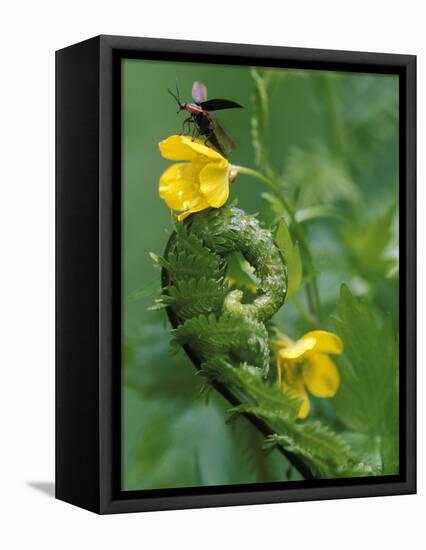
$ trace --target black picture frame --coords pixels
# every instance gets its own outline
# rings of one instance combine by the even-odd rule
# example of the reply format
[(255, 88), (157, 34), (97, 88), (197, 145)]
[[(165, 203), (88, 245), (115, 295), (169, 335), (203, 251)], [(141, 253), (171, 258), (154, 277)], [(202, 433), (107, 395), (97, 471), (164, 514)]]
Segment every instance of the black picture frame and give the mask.
[[(56, 498), (101, 514), (155, 510), (403, 494), (416, 493), (416, 56), (405, 55), (324, 50), (108, 36), (99, 36), (56, 52)], [(120, 59), (131, 57), (160, 60), (318, 69), (397, 74), (400, 84), (400, 362), (400, 473), (396, 476), (275, 483), (250, 485), (169, 489), (123, 492), (120, 485), (120, 368), (121, 364), (120, 231)]]

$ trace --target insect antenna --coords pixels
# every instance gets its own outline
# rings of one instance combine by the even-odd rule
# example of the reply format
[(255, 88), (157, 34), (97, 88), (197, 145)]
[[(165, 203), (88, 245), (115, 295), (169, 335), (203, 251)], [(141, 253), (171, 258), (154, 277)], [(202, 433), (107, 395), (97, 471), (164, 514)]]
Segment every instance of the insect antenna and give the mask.
[(169, 87), (168, 90), (168, 91), (171, 96), (175, 99), (178, 104), (179, 106), (180, 104), (180, 102), (178, 96), (175, 95), (170, 89)]
[(175, 99), (179, 107), (179, 109), (177, 112), (178, 114), (181, 109), (182, 111), (182, 104), (180, 100), (179, 88), (178, 87), (177, 80), (176, 82), (176, 94), (172, 92), (170, 88), (168, 88), (168, 91), (171, 96)]

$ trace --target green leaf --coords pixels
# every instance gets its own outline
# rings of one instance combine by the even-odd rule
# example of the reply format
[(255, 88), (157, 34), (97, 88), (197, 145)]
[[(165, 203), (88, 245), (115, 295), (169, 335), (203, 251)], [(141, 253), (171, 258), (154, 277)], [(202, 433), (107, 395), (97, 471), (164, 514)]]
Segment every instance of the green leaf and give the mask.
[(311, 206), (325, 205), (329, 206), (340, 200), (356, 202), (359, 196), (358, 189), (345, 166), (340, 160), (323, 147), (318, 147), (311, 149), (293, 149), (288, 158), (286, 170), (284, 177), (287, 186), (292, 190), (297, 198), (297, 208), (305, 208)]
[(291, 299), (296, 293), (300, 287), (302, 280), (302, 263), (298, 243), (293, 244), (288, 227), (284, 219), (281, 218), (275, 233), (275, 241), (282, 254), (287, 265), (288, 273), (288, 282), (287, 299)]
[(340, 361), (341, 386), (334, 400), (336, 413), (346, 426), (355, 432), (368, 435), (380, 451), (383, 463), (383, 471), (388, 473), (397, 471), (398, 454), (398, 354), (395, 335), (390, 320), (380, 323), (372, 313), (367, 305), (354, 296), (346, 285), (342, 285), (339, 302), (337, 307), (338, 319), (334, 320), (336, 331), (343, 340), (345, 362)]
[(231, 253), (228, 257), (228, 265), (226, 274), (228, 282), (231, 287), (235, 287), (244, 290), (246, 290), (253, 294), (256, 292), (259, 282), (254, 272), (254, 269), (244, 257), (241, 253)]
[(324, 218), (329, 218), (339, 220), (339, 221), (343, 219), (343, 215), (339, 211), (337, 208), (332, 207), (324, 205), (317, 205), (298, 210), (295, 214), (295, 218), (299, 223), (303, 223), (307, 221)]
[(392, 229), (395, 213), (396, 206), (393, 202), (382, 214), (371, 219), (366, 219), (362, 212), (357, 212), (357, 215), (342, 227), (341, 232), (342, 240), (353, 264), (359, 274), (367, 280), (380, 285), (384, 278), (390, 275), (395, 268), (396, 261), (386, 254), (394, 233)]
[(160, 289), (160, 285), (157, 277), (153, 279), (140, 288), (134, 291), (129, 294), (127, 299), (129, 303), (132, 303), (143, 299), (158, 293)]

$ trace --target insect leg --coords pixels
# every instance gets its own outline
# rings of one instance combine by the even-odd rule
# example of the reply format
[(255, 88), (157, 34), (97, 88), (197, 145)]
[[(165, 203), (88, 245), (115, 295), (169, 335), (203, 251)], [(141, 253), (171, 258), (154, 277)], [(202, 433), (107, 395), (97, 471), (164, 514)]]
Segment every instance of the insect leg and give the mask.
[(194, 121), (194, 124), (192, 132), (192, 141), (193, 141), (200, 136), (200, 130), (197, 124)]
[(196, 137), (200, 136), (199, 135), (199, 132), (196, 124), (194, 124), (192, 131), (192, 141), (194, 141)]
[(185, 133), (185, 128), (187, 128), (189, 127), (192, 120), (192, 117), (189, 117), (185, 119), (182, 124), (182, 131), (180, 135), (184, 135)]

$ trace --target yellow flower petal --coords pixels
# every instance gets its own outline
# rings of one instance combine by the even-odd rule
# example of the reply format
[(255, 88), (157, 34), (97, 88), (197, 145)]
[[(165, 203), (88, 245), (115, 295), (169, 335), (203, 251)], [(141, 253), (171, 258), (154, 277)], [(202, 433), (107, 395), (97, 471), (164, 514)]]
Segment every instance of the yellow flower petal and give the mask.
[(200, 155), (204, 156), (206, 159), (222, 160), (224, 157), (210, 147), (207, 147), (201, 139), (193, 139), (189, 136), (185, 136), (173, 135), (162, 141), (159, 144), (160, 151), (163, 157), (170, 160), (181, 160), (193, 161)]
[(200, 188), (201, 192), (210, 206), (217, 208), (223, 205), (227, 201), (229, 194), (229, 186), (228, 161), (222, 161), (220, 162), (211, 162), (205, 165), (199, 174)]
[(178, 210), (185, 210), (189, 208), (189, 205), (202, 196), (199, 188), (197, 171), (192, 163), (176, 163), (168, 167), (163, 173), (160, 178), (159, 189), (160, 196), (164, 199), (169, 207)]
[(291, 343), (290, 343), (285, 347), (281, 348), (279, 352), (280, 356), (284, 359), (292, 360), (293, 359), (299, 359), (303, 357), (307, 352), (314, 348), (316, 342), (316, 338), (303, 338)]
[(302, 419), (306, 418), (309, 413), (310, 407), (309, 398), (304, 386), (303, 379), (299, 377), (292, 380), (291, 384), (286, 383), (284, 386), (285, 391), (290, 391), (292, 395), (297, 399), (301, 400), (301, 405), (298, 414), (298, 418)]
[(271, 348), (279, 357), (279, 353), (280, 349), (289, 346), (290, 344), (294, 344), (294, 341), (292, 340), (285, 334), (275, 327), (272, 328), (273, 332), (275, 335), (275, 337), (271, 338), (269, 342)]
[(302, 404), (300, 409), (299, 410), (298, 417), (299, 419), (303, 419), (307, 417), (309, 413), (310, 408), (310, 404), (308, 396), (305, 391), (304, 394), (299, 397), (302, 399)]
[(182, 136), (185, 144), (201, 156), (206, 157), (205, 161), (209, 159), (216, 161), (224, 161), (228, 162), (221, 154), (211, 147), (205, 146), (205, 142), (199, 139), (194, 140), (190, 137), (186, 136)]
[(303, 340), (305, 339), (309, 340), (313, 338), (317, 341), (312, 351), (323, 353), (341, 354), (343, 351), (343, 343), (341, 339), (336, 335), (330, 332), (321, 330), (317, 330), (306, 333), (302, 338)]
[(191, 161), (196, 159), (197, 153), (194, 149), (188, 146), (186, 142), (182, 140), (182, 136), (174, 135), (162, 141), (159, 144), (160, 151), (163, 157), (170, 160), (184, 160)]
[(310, 393), (318, 397), (331, 397), (335, 395), (338, 389), (340, 381), (340, 377), (336, 366), (332, 360), (326, 355), (322, 353), (313, 353), (307, 358), (303, 376), (304, 381)]
[(178, 221), (181, 221), (188, 217), (190, 214), (209, 208), (209, 206), (201, 197), (198, 201), (194, 201), (191, 205), (189, 209), (182, 213), (178, 216)]

